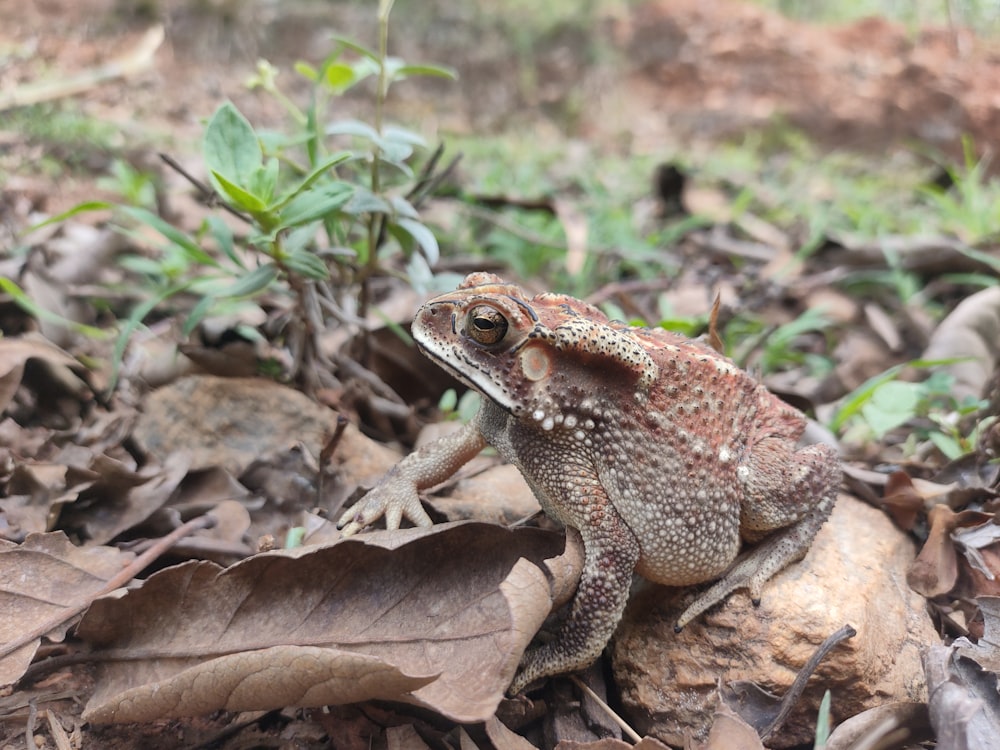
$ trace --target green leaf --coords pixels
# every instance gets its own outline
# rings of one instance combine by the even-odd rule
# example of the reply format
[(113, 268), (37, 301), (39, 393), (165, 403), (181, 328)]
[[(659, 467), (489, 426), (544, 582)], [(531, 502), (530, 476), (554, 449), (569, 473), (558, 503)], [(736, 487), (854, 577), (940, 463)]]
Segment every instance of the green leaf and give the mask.
[(187, 337), (208, 314), (217, 301), (214, 296), (209, 295), (202, 297), (190, 312), (186, 318), (181, 330), (182, 336)]
[(292, 227), (318, 220), (330, 213), (344, 206), (352, 197), (353, 189), (348, 183), (336, 182), (321, 185), (304, 191), (294, 198), (280, 213), (280, 222), (285, 227)]
[(962, 457), (966, 452), (957, 439), (949, 435), (937, 431), (927, 434), (930, 440), (948, 460), (953, 461)]
[(43, 227), (62, 222), (81, 213), (99, 210), (105, 210), (114, 208), (114, 204), (103, 201), (90, 201), (88, 202), (83, 202), (61, 213), (47, 219), (24, 230), (21, 234), (23, 236)]
[(278, 267), (272, 263), (267, 263), (256, 268), (234, 282), (228, 287), (219, 292), (218, 296), (231, 297), (241, 297), (253, 295), (269, 286), (278, 276)]
[(453, 80), (458, 79), (458, 74), (456, 70), (449, 67), (430, 64), (405, 64), (396, 69), (395, 73), (397, 78), (409, 76), (426, 76), (443, 78)]
[(293, 68), (297, 73), (311, 82), (316, 82), (319, 78), (319, 73), (315, 67), (304, 61), (296, 61), (293, 66)]
[(425, 257), (430, 265), (435, 265), (439, 258), (440, 253), (438, 244), (435, 236), (423, 223), (409, 218), (399, 218), (393, 223), (411, 236), (421, 248)]
[(936, 360), (917, 359), (891, 367), (884, 372), (870, 378), (859, 386), (844, 398), (840, 407), (828, 425), (832, 431), (838, 432), (851, 417), (860, 412), (862, 406), (870, 400), (874, 392), (883, 384), (894, 379), (905, 367), (920, 368), (929, 368), (947, 365), (962, 361), (967, 358), (947, 358)]
[(224, 197), (237, 208), (256, 214), (266, 210), (267, 204), (263, 199), (234, 183), (217, 171), (213, 170), (211, 174)]
[(342, 46), (355, 52), (367, 58), (376, 63), (380, 63), (378, 54), (354, 41), (348, 38), (334, 34), (332, 38)]
[(364, 138), (371, 141), (377, 142), (381, 139), (376, 129), (370, 125), (358, 120), (341, 120), (329, 124), (325, 130), (326, 135), (350, 135)]
[(213, 177), (223, 176), (229, 183), (249, 191), (255, 174), (263, 165), (263, 154), (259, 140), (253, 128), (249, 122), (231, 102), (226, 102), (218, 108), (207, 126), (203, 142), (203, 153), (206, 165)]
[(355, 79), (355, 72), (352, 66), (342, 63), (332, 63), (326, 67), (324, 74), (324, 83), (328, 86), (334, 89), (343, 89), (348, 87), (354, 83)]
[(958, 251), (970, 258), (990, 267), (995, 271), (1000, 272), (1000, 258), (993, 254), (989, 253), (967, 246), (958, 246)]
[(267, 161), (265, 165), (257, 170), (254, 174), (249, 187), (249, 192), (258, 197), (266, 204), (272, 200), (277, 185), (279, 173), (279, 163), (277, 159), (273, 157)]
[(829, 689), (826, 689), (819, 708), (815, 733), (815, 739), (814, 750), (818, 750), (825, 747), (829, 738), (831, 731), (831, 693)]
[(409, 218), (419, 220), (419, 214), (415, 208), (411, 203), (401, 196), (390, 196), (389, 201), (395, 214), (400, 217)]
[(212, 236), (219, 248), (226, 256), (226, 257), (238, 267), (242, 269), (246, 268), (244, 261), (238, 254), (235, 247), (233, 233), (229, 226), (218, 216), (211, 215), (206, 218), (206, 223)]
[(874, 390), (870, 400), (860, 408), (862, 415), (877, 437), (881, 437), (893, 429), (902, 425), (915, 416), (920, 400), (920, 385), (893, 380), (883, 384)]
[[(353, 157), (350, 151), (341, 151), (332, 155), (312, 170), (293, 188), (285, 193), (277, 202), (269, 206), (269, 210), (280, 210), (299, 194), (308, 188), (333, 167)], [(346, 185), (348, 183), (336, 183)]]
[(367, 213), (380, 213), (387, 214), (391, 213), (391, 207), (388, 201), (381, 197), (374, 194), (368, 189), (361, 186), (356, 186), (352, 197), (344, 207), (344, 212), (350, 215), (355, 216)]
[(305, 250), (291, 253), (284, 258), (284, 265), (290, 270), (307, 278), (318, 280), (326, 280), (329, 276), (329, 272), (323, 261), (314, 254)]
[(388, 125), (383, 128), (382, 139), (396, 143), (405, 143), (414, 146), (426, 147), (426, 141), (422, 135), (410, 129), (394, 125)]
[(109, 335), (107, 331), (65, 318), (39, 305), (12, 280), (6, 277), (0, 276), (0, 288), (13, 299), (18, 306), (37, 319), (53, 323), (95, 339), (105, 339)]
[(144, 208), (128, 206), (118, 208), (122, 214), (136, 221), (151, 227), (174, 245), (180, 248), (188, 258), (197, 263), (219, 269), (220, 265), (217, 260), (205, 251), (201, 247), (192, 237), (167, 222), (157, 215)]

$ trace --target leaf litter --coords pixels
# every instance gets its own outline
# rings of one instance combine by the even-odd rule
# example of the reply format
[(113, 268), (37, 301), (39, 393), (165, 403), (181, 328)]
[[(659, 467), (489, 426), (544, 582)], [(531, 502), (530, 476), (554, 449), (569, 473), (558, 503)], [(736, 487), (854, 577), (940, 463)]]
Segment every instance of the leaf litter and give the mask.
[[(212, 712), (318, 705), (376, 698), (408, 702), (463, 721), (486, 721), (485, 732), (493, 747), (525, 747), (528, 742), (491, 717), (519, 653), (554, 604), (572, 590), (574, 564), (552, 572), (562, 541), (540, 532), (463, 525), (341, 542), (324, 519), (384, 472), (399, 454), (349, 429), (330, 466), (318, 459), (334, 415), (293, 391), (259, 380), (163, 377), (170, 384), (150, 394), (129, 394), (143, 408), (99, 401), (88, 372), (63, 348), (79, 340), (64, 327), (42, 325), (45, 338), (8, 336), (0, 341), (0, 395), (7, 418), (0, 426), (4, 490), (0, 505), (0, 577), (6, 606), (0, 616), (0, 642), (9, 643), (101, 590), (127, 560), (185, 521), (213, 512), (218, 523), (184, 539), (132, 586), (91, 605), (78, 631), (99, 666), (86, 717), (95, 720), (144, 721)], [(939, 739), (994, 736), (996, 645), (995, 579), (1000, 567), (996, 552), (996, 473), (965, 486), (943, 471), (934, 454), (906, 458), (898, 448), (910, 434), (912, 420), (849, 456), (859, 464), (889, 463), (895, 469), (882, 504), (905, 512), (899, 523), (925, 542), (911, 583), (928, 596), (948, 636), (959, 636), (953, 652), (928, 654), (929, 702), (889, 707), (893, 722), (932, 716)], [(792, 277), (784, 276), (796, 238), (743, 210), (733, 211), (724, 193), (718, 226), (690, 234), (684, 248), (712, 255), (711, 274), (695, 263), (674, 292), (714, 283), (731, 291), (726, 307), (747, 305), (776, 328), (812, 302), (837, 274), (884, 268), (888, 251), (900, 257), (898, 270), (931, 275), (945, 267), (983, 273), (991, 265), (970, 257), (962, 243), (948, 237), (882, 238), (879, 243), (833, 234), (815, 258), (794, 265)], [(969, 298), (936, 328), (916, 310), (841, 299), (837, 320), (863, 330), (872, 346), (848, 346), (837, 367), (848, 390), (908, 356), (958, 360), (939, 369), (953, 374), (959, 392), (976, 398), (997, 371), (996, 293), (989, 289)], [(79, 323), (92, 323), (93, 310), (63, 305), (60, 293), (92, 280), (91, 272), (124, 246), (83, 229), (60, 232), (62, 270), (23, 266), (49, 307)], [(369, 707), (379, 721), (359, 719), (360, 727), (386, 727), (391, 746), (427, 745), (412, 716), (386, 718)], [(705, 747), (759, 746), (723, 707)], [(584, 217), (566, 202), (556, 205), (576, 264), (589, 248)], [(745, 296), (728, 264), (767, 263), (763, 294)], [(16, 682), (44, 641), (40, 635), (0, 660), (7, 681)], [(661, 296), (620, 287), (611, 298), (653, 321)], [(333, 544), (291, 551), (252, 553), (282, 542), (297, 525)], [(212, 371), (228, 357), (209, 345), (198, 346), (197, 364)], [(450, 517), (467, 513), (459, 481), (441, 506)], [(72, 653), (80, 641), (64, 642), (71, 619), (49, 630), (47, 640)], [(327, 403), (362, 411), (365, 398), (326, 392)], [(861, 479), (875, 504), (886, 473)], [(413, 381), (414, 365), (387, 364), (400, 381)], [(801, 370), (792, 371), (797, 393), (822, 393), (822, 387), (802, 386)], [(997, 455), (984, 439), (977, 457), (980, 467)], [(462, 730), (462, 747), (488, 742)], [(502, 505), (488, 511), (496, 519), (516, 517)], [(253, 371), (258, 362), (252, 351), (238, 371)], [(882, 715), (858, 733), (869, 740)], [(291, 422), (281, 421), (280, 404), (290, 404)], [(93, 250), (71, 253), (89, 235)], [(482, 473), (486, 488), (505, 481)], [(371, 418), (387, 434), (393, 422)]]

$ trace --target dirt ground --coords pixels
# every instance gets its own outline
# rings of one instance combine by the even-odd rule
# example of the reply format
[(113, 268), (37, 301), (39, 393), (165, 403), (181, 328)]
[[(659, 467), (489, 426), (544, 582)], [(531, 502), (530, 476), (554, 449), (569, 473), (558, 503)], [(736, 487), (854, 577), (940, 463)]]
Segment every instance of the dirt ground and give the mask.
[[(592, 27), (557, 21), (526, 50), (511, 35), (518, 18), (483, 18), (440, 2), (419, 4), (402, 0), (395, 7), (390, 49), (409, 61), (444, 62), (459, 70), (458, 84), (430, 81), (400, 88), (394, 99), (395, 115), (434, 133), (488, 133), (529, 125), (544, 134), (590, 138), (646, 152), (695, 138), (718, 139), (779, 120), (795, 125), (832, 145), (878, 150), (891, 143), (915, 140), (957, 155), (962, 134), (971, 135), (982, 152), (1000, 141), (1000, 45), (976, 37), (969, 30), (941, 28), (913, 32), (883, 19), (869, 18), (841, 27), (819, 27), (792, 21), (755, 6), (722, 0), (632, 3), (614, 15), (594, 17)], [(124, 145), (171, 140), (182, 153), (196, 145), (201, 121), (227, 96), (257, 122), (276, 116), (273, 100), (247, 91), (242, 85), (259, 57), (287, 70), (296, 59), (319, 60), (328, 49), (331, 31), (373, 43), (375, 15), (367, 3), (293, 4), (174, 1), (160, 4), (123, 0), (49, 0), (29, 3), (1, 0), (0, 5), (0, 91), (41, 81), (63, 79), (124, 54), (154, 22), (163, 22), (167, 36), (149, 72), (87, 91), (78, 104), (84, 112), (120, 126)]]

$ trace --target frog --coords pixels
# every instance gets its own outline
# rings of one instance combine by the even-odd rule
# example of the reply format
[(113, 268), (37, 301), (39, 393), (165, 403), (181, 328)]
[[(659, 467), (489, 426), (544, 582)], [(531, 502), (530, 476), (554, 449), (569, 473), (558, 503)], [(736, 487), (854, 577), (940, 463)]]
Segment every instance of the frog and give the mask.
[(766, 581), (803, 557), (833, 509), (842, 475), (836, 448), (822, 443), (801, 445), (807, 418), (707, 343), (663, 329), (613, 321), (595, 306), (561, 293), (532, 295), (490, 272), (469, 274), (457, 289), (429, 300), (415, 315), (411, 331), (420, 351), (483, 398), (476, 416), (460, 429), (408, 455), (337, 522), (345, 535), (356, 533), (384, 516), (387, 529), (397, 529), (404, 518), (418, 526), (432, 525), (419, 493), (446, 480), (488, 446), (519, 469), (545, 513), (582, 541), (584, 560), (580, 580), (561, 629), (550, 642), (525, 651), (508, 692), (516, 695), (544, 678), (585, 668), (601, 656), (622, 617), (635, 574), (660, 585), (682, 587), (708, 584), (676, 619), (677, 631), (740, 588), (758, 605)]

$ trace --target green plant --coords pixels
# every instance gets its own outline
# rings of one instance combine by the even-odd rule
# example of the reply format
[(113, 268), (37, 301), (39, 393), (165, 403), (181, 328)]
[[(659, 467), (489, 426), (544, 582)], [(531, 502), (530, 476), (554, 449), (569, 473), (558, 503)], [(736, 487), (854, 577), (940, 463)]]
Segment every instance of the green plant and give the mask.
[(151, 173), (135, 168), (127, 161), (117, 157), (111, 163), (108, 169), (108, 175), (97, 180), (97, 187), (118, 194), (125, 204), (152, 209), (156, 203), (156, 178)]
[[(417, 287), (433, 282), (431, 268), (439, 256), (436, 236), (420, 218), (417, 205), (438, 185), (440, 150), (418, 171), (411, 165), (423, 141), (417, 133), (385, 121), (384, 106), (391, 85), (414, 75), (454, 76), (449, 69), (427, 65), (410, 65), (388, 54), (388, 23), (393, 0), (381, 0), (378, 7), (379, 43), (374, 51), (347, 39), (336, 39), (334, 51), (316, 67), (300, 61), (295, 70), (311, 84), (308, 105), (301, 109), (278, 87), (276, 69), (262, 61), (248, 85), (262, 88), (281, 102), (290, 117), (287, 131), (258, 132), (231, 102), (222, 103), (205, 127), (202, 152), (211, 186), (198, 186), (248, 227), (244, 233), (235, 233), (219, 216), (209, 216), (193, 234), (179, 229), (145, 207), (145, 185), (140, 176), (120, 165), (113, 173), (116, 186), (130, 205), (84, 204), (58, 218), (97, 208), (112, 208), (120, 230), (135, 236), (148, 252), (123, 257), (121, 265), (144, 281), (141, 299), (124, 321), (115, 354), (117, 362), (132, 331), (151, 313), (173, 299), (184, 314), (183, 333), (188, 334), (206, 315), (248, 302), (267, 291), (271, 300), (288, 300), (281, 329), (293, 358), (289, 378), (301, 379), (306, 387), (315, 387), (332, 364), (321, 349), (319, 336), (332, 321), (357, 325), (361, 331), (372, 304), (371, 284), (379, 274), (405, 275)], [(328, 118), (333, 99), (369, 78), (375, 82), (373, 123)], [(159, 238), (150, 245), (148, 228)]]
[(947, 459), (953, 460), (974, 450), (980, 432), (991, 423), (989, 419), (979, 421), (970, 429), (963, 429), (966, 419), (983, 409), (987, 402), (975, 399), (957, 400), (952, 393), (953, 376), (945, 370), (936, 370), (920, 382), (901, 381), (898, 376), (907, 368), (924, 369), (949, 364), (956, 360), (915, 360), (895, 366), (868, 380), (845, 397), (829, 425), (832, 430), (844, 433), (848, 440), (880, 439), (894, 430), (905, 425), (912, 426), (904, 448), (908, 454), (914, 453), (918, 444), (931, 441)]
[(974, 244), (996, 237), (1000, 231), (1000, 181), (988, 176), (989, 160), (977, 158), (973, 141), (968, 137), (962, 137), (964, 162), (961, 166), (944, 165), (952, 185), (946, 189), (935, 185), (925, 186), (920, 190), (930, 206), (940, 217), (941, 225), (944, 230), (952, 233), (964, 242)]
[(752, 366), (762, 373), (770, 373), (791, 367), (805, 367), (814, 374), (821, 375), (828, 373), (832, 367), (831, 359), (827, 356), (801, 349), (798, 345), (804, 335), (825, 332), (831, 325), (831, 321), (826, 317), (821, 309), (811, 308), (792, 320), (779, 326), (768, 326), (752, 316), (742, 316), (734, 319), (725, 327), (722, 336), (731, 357), (743, 367)]

